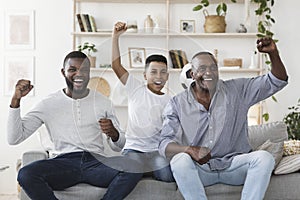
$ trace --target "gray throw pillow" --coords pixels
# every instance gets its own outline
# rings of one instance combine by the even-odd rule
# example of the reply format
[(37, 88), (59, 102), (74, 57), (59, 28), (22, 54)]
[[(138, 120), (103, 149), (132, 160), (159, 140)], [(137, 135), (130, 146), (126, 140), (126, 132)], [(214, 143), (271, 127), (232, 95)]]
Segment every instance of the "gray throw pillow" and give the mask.
[(271, 153), (275, 160), (275, 165), (274, 170), (276, 167), (279, 163), (282, 158), (283, 154), (283, 151), (284, 141), (275, 143), (270, 141), (270, 139), (268, 139), (268, 140), (256, 149), (257, 150), (264, 150), (270, 153)]

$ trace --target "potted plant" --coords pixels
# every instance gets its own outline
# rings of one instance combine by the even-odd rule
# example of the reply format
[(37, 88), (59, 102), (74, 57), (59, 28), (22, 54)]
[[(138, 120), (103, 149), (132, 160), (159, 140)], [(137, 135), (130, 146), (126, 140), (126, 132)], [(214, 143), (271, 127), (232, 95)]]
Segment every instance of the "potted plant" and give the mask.
[[(274, 33), (270, 30), (270, 27), (275, 23), (275, 19), (271, 16), (271, 9), (274, 5), (275, 1), (273, 0), (252, 0), (250, 1), (257, 4), (257, 8), (255, 11), (255, 13), (259, 18), (257, 26), (257, 36), (258, 38), (267, 37), (271, 37), (275, 42), (279, 41), (273, 38)], [(264, 59), (265, 63), (268, 67), (270, 69), (271, 62), (270, 61), (267, 55), (268, 54), (263, 54)], [(267, 122), (269, 119), (269, 113), (267, 112), (262, 114), (263, 119)], [(277, 102), (277, 100), (275, 96), (273, 94), (272, 98), (273, 102)]]
[(286, 115), (283, 120), (284, 122), (287, 126), (288, 138), (294, 140), (300, 140), (300, 99), (298, 99), (297, 105), (289, 107), (288, 108), (291, 112)]
[(92, 56), (92, 52), (97, 52), (97, 50), (95, 44), (90, 43), (88, 42), (84, 42), (84, 43), (80, 45), (76, 48), (78, 48), (78, 51), (85, 52), (87, 55), (90, 61), (91, 65), (91, 67), (95, 67), (96, 61), (96, 57), (94, 56)]
[[(226, 26), (225, 17), (227, 10), (227, 4), (222, 1), (222, 2), (219, 3), (216, 8), (216, 15), (209, 15), (206, 9), (203, 10), (203, 12), (205, 16), (205, 20), (204, 29), (205, 33), (220, 33), (225, 32)], [(193, 11), (199, 11), (206, 7), (208, 7), (210, 3), (209, 0), (201, 0), (201, 2), (193, 8)], [(236, 3), (236, 0), (231, 0), (231, 2)]]

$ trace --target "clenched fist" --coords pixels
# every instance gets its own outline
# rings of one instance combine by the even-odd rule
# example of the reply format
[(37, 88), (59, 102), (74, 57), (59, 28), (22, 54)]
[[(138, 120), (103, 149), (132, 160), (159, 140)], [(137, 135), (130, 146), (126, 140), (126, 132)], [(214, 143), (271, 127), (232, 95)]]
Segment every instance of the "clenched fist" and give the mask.
[(119, 133), (114, 126), (111, 120), (106, 118), (103, 118), (98, 121), (103, 133), (105, 134), (112, 139), (113, 142), (117, 141), (119, 137)]
[(11, 105), (9, 105), (13, 108), (16, 108), (20, 106), (20, 102), (21, 98), (25, 96), (33, 89), (33, 84), (32, 86), (30, 80), (26, 80), (22, 79), (18, 81), (15, 87), (15, 91), (11, 101)]
[(189, 146), (186, 151), (186, 153), (188, 153), (192, 158), (194, 160), (200, 164), (202, 165), (203, 164), (207, 163), (210, 159), (211, 158), (210, 149), (206, 147)]

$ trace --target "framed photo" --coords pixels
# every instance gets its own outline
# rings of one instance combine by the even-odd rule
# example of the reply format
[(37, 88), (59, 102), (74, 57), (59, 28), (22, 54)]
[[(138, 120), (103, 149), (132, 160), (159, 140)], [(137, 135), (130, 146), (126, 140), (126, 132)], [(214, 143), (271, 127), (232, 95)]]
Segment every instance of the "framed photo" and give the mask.
[(185, 33), (194, 33), (195, 31), (195, 20), (180, 20), (180, 32)]
[(34, 47), (34, 39), (35, 35), (34, 30), (34, 11), (32, 10), (12, 10), (10, 11), (5, 11), (5, 47), (8, 49), (33, 49)]
[[(26, 79), (31, 81), (31, 85), (35, 83), (35, 76), (34, 78), (35, 71), (35, 67), (34, 63), (35, 61), (34, 57), (30, 56), (28, 57), (5, 57), (4, 66), (4, 75), (3, 80), (4, 78), (4, 95), (7, 96), (11, 96), (15, 90), (15, 86), (18, 80), (21, 79)], [(34, 96), (34, 88), (28, 95), (30, 96)]]
[(130, 66), (132, 68), (137, 68), (144, 67), (145, 63), (146, 56), (145, 52), (145, 48), (128, 48), (129, 52), (129, 56)]

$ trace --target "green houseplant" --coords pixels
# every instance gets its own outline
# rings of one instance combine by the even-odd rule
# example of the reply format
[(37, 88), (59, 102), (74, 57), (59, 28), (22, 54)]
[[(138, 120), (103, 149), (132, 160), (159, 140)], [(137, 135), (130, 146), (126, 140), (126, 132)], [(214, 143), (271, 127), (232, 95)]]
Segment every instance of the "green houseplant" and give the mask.
[[(218, 16), (221, 16), (226, 15), (227, 9), (227, 4), (223, 1), (219, 3), (216, 8), (216, 12)], [(193, 8), (193, 11), (199, 11), (204, 8), (209, 6), (210, 4), (209, 0), (201, 0), (201, 2)], [(236, 0), (231, 0), (231, 2), (236, 3)]]
[[(226, 3), (222, 1), (223, 2), (221, 2), (217, 5), (216, 12), (218, 16), (221, 16), (226, 15), (227, 9), (227, 5)], [(198, 11), (204, 8), (204, 7), (208, 7), (210, 3), (209, 0), (201, 0), (201, 2), (193, 8), (193, 11)], [(231, 2), (236, 3), (236, 0), (231, 0)]]
[(90, 61), (91, 65), (91, 67), (95, 67), (96, 61), (96, 57), (94, 56), (92, 56), (92, 51), (93, 53), (97, 52), (97, 48), (96, 48), (95, 44), (87, 42), (84, 42), (84, 43), (78, 46), (78, 51), (85, 52), (87, 55)]
[[(275, 20), (271, 15), (272, 10), (271, 9), (274, 5), (275, 1), (273, 0), (252, 0), (250, 1), (257, 4), (257, 8), (255, 11), (255, 13), (259, 18), (257, 26), (257, 37), (259, 38), (266, 37), (270, 37), (274, 39), (275, 43), (279, 41), (273, 38), (274, 35), (270, 28), (275, 22)], [(269, 70), (270, 68), (271, 63), (267, 55), (268, 54), (263, 54), (265, 60), (265, 64), (268, 66)], [(267, 112), (263, 113), (262, 118), (266, 121), (270, 120), (269, 119), (269, 114), (270, 113)], [(273, 101), (277, 102), (277, 100), (275, 96), (274, 95), (271, 97)]]
[[(259, 18), (259, 20), (257, 26), (257, 30), (258, 32), (257, 37), (273, 37), (274, 33), (270, 30), (271, 25), (275, 23), (275, 19), (271, 16), (271, 9), (274, 5), (275, 1), (273, 0), (251, 0), (252, 3), (256, 3), (257, 5), (257, 10), (256, 8), (255, 13)], [(216, 10), (216, 12), (218, 16), (225, 16), (227, 12), (227, 5), (223, 0), (217, 5)], [(201, 0), (200, 3), (193, 7), (193, 11), (199, 11), (210, 5), (210, 1), (208, 0)], [(231, 2), (236, 3), (236, 0), (230, 0)], [(267, 59), (266, 64), (270, 64), (268, 60)]]
[(297, 105), (289, 107), (287, 108), (291, 111), (286, 115), (285, 116), (283, 120), (284, 122), (287, 126), (288, 137), (289, 139), (300, 140), (300, 99), (298, 99)]
[[(207, 10), (205, 8), (203, 11), (203, 12), (205, 16), (205, 20), (204, 29), (205, 33), (221, 33), (225, 32), (226, 26), (225, 18), (227, 10), (227, 4), (223, 1), (219, 3), (216, 8), (216, 15), (209, 15)], [(201, 0), (200, 3), (193, 8), (193, 11), (199, 11), (203, 9), (204, 8), (209, 6), (210, 4), (209, 0)], [(231, 0), (231, 2), (236, 2), (236, 0)]]

